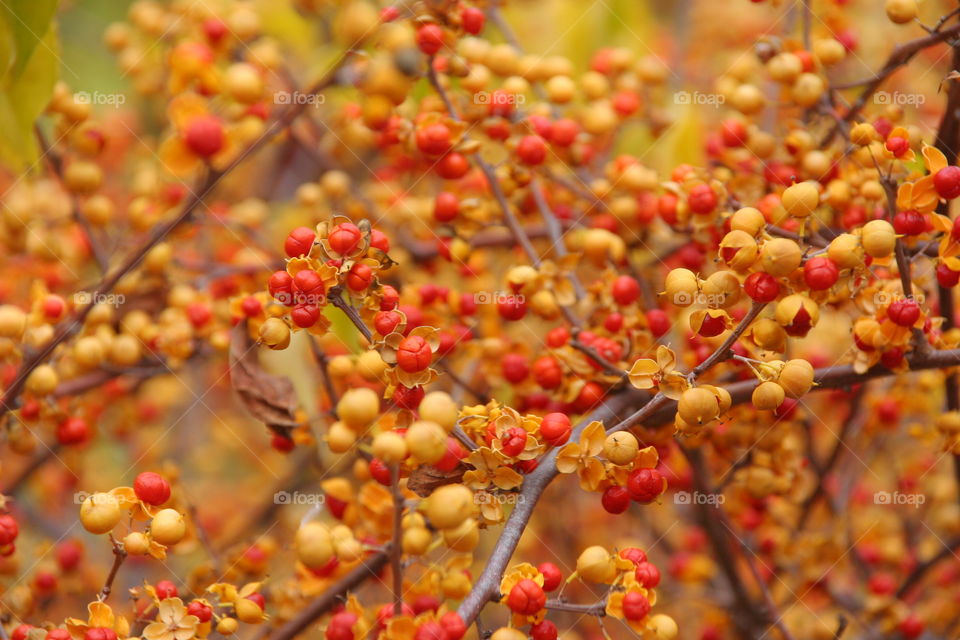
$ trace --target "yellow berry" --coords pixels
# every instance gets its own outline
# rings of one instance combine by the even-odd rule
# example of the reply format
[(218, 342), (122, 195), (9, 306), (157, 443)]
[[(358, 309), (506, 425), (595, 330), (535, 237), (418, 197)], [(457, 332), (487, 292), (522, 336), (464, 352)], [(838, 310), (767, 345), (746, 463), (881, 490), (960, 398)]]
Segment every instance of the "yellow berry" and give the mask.
[(807, 360), (801, 359), (793, 359), (786, 363), (781, 371), (777, 382), (784, 390), (786, 397), (793, 398), (799, 398), (808, 392), (813, 385), (814, 377), (814, 368)]
[(361, 430), (370, 425), (380, 412), (380, 400), (377, 394), (371, 389), (363, 387), (350, 389), (342, 395), (337, 405), (337, 414), (346, 425), (355, 430)]
[(789, 186), (783, 193), (781, 199), (782, 204), (789, 216), (800, 218), (804, 218), (808, 216), (816, 209), (819, 204), (819, 190), (813, 182), (801, 182)]
[(865, 253), (875, 258), (880, 258), (888, 256), (893, 253), (896, 241), (896, 235), (893, 226), (885, 220), (871, 220), (864, 225), (861, 231), (861, 240)]
[(631, 463), (636, 457), (639, 450), (639, 444), (637, 438), (630, 433), (625, 431), (621, 431), (608, 435), (604, 443), (604, 447), (603, 451), (606, 458), (611, 462), (617, 465), (626, 465)]
[(25, 385), (26, 390), (36, 395), (41, 396), (49, 395), (55, 390), (59, 382), (59, 377), (52, 365), (44, 364), (35, 368), (29, 375), (26, 380)]
[(80, 522), (86, 530), (95, 534), (102, 534), (111, 531), (120, 521), (122, 513), (118, 499), (113, 495), (106, 493), (95, 493), (84, 500), (80, 509)]
[(719, 415), (719, 403), (717, 398), (710, 390), (700, 387), (696, 387), (685, 390), (678, 401), (678, 413), (685, 422), (692, 424), (703, 424), (711, 421)]
[(434, 422), (440, 425), (444, 430), (448, 432), (452, 431), (456, 424), (459, 413), (458, 405), (447, 392), (439, 391), (433, 391), (426, 394), (420, 403), (418, 410), (419, 414), (422, 419)]
[(764, 243), (760, 252), (761, 260), (764, 270), (775, 277), (786, 277), (800, 266), (802, 258), (802, 253), (797, 243), (792, 240), (784, 238), (775, 238)]
[(917, 0), (886, 0), (885, 7), (886, 14), (891, 21), (897, 24), (905, 24), (914, 20), (918, 14)]
[(377, 435), (373, 440), (372, 445), (372, 451), (375, 457), (380, 459), (387, 464), (395, 464), (401, 462), (406, 456), (408, 452), (408, 447), (404, 437), (395, 431), (387, 431)]
[(736, 211), (730, 218), (730, 226), (731, 230), (738, 230), (746, 232), (751, 236), (755, 236), (766, 226), (766, 221), (763, 215), (758, 209), (751, 207), (745, 207)]
[(295, 536), (295, 546), (298, 560), (309, 568), (314, 569), (320, 568), (327, 564), (334, 555), (333, 539), (327, 527), (318, 522), (308, 522), (300, 526)]
[(123, 547), (128, 555), (136, 556), (145, 555), (149, 550), (149, 539), (144, 533), (133, 531), (123, 538)]
[(588, 581), (598, 583), (608, 583), (614, 579), (617, 573), (616, 564), (610, 553), (603, 546), (592, 546), (585, 549), (578, 558), (576, 564), (576, 570), (579, 576)]
[(441, 487), (434, 491), (426, 500), (426, 514), (432, 525), (439, 529), (448, 529), (457, 527), (474, 512), (474, 494), (470, 489), (461, 484), (449, 484)]
[(417, 460), (429, 464), (437, 462), (445, 455), (447, 448), (447, 432), (437, 423), (426, 420), (419, 420), (410, 425), (406, 433), (406, 443), (410, 451)]
[(2, 305), (0, 308), (0, 337), (19, 339), (22, 335), (26, 326), (26, 314), (19, 308), (13, 305)]
[(776, 383), (771, 381), (765, 381), (756, 387), (752, 394), (751, 400), (755, 408), (762, 410), (773, 410), (780, 406), (785, 398), (785, 393), (783, 387)]
[(186, 535), (186, 523), (182, 514), (174, 509), (168, 508), (161, 510), (154, 515), (150, 525), (150, 533), (152, 538), (157, 542), (164, 545), (169, 546), (177, 544)]

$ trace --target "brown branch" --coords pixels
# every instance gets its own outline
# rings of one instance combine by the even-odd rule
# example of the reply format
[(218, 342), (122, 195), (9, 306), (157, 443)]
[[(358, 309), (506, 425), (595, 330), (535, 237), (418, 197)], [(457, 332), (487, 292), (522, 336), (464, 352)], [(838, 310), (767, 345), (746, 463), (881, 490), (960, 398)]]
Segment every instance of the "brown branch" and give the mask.
[(316, 620), (339, 603), (349, 591), (356, 588), (370, 577), (380, 572), (387, 564), (391, 554), (391, 550), (389, 546), (385, 549), (377, 552), (370, 556), (358, 566), (345, 575), (322, 594), (302, 608), (297, 615), (278, 629), (271, 635), (269, 640), (289, 640), (305, 630)]
[(400, 486), (400, 464), (396, 464), (391, 467), (391, 491), (394, 504), (393, 515), (392, 550), (390, 554), (391, 564), (391, 571), (393, 575), (393, 611), (395, 616), (400, 616), (402, 612), (403, 598), (402, 538), (403, 534), (402, 522), (404, 506), (404, 499)]
[(901, 599), (907, 595), (911, 588), (919, 582), (926, 574), (930, 570), (940, 562), (945, 559), (957, 556), (953, 549), (960, 549), (960, 539), (956, 539), (947, 544), (936, 554), (927, 560), (917, 565), (900, 586), (896, 593), (896, 598)]
[[(842, 85), (835, 86), (834, 89), (846, 89), (866, 85), (843, 117), (843, 122), (852, 122), (859, 114), (865, 106), (867, 101), (885, 80), (901, 67), (909, 63), (914, 56), (922, 50), (940, 43), (960, 34), (960, 24), (958, 24), (917, 39), (898, 45), (891, 54), (884, 65), (875, 75), (868, 79)], [(830, 143), (840, 130), (839, 124), (832, 128), (825, 138), (821, 141), (820, 148)]]
[(339, 309), (347, 316), (368, 342), (373, 343), (373, 334), (359, 315), (356, 309), (346, 301), (342, 294), (344, 290), (338, 285), (331, 288), (328, 297), (329, 302)]
[(127, 553), (122, 544), (111, 536), (110, 539), (114, 556), (114, 561), (106, 580), (98, 595), (99, 602), (105, 602), (111, 593), (112, 587), (120, 568), (127, 556)]
[(548, 600), (545, 605), (546, 609), (550, 610), (574, 613), (584, 616), (592, 616), (601, 617), (606, 615), (606, 599), (594, 603), (588, 604), (580, 604), (570, 603), (563, 600)]

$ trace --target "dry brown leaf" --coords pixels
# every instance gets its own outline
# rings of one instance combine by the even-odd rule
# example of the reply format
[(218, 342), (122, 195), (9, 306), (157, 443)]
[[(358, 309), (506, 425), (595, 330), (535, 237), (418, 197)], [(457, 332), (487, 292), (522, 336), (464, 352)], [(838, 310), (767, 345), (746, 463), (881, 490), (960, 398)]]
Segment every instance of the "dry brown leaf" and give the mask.
[(431, 465), (423, 465), (413, 470), (407, 480), (407, 488), (419, 496), (424, 498), (429, 496), (433, 491), (441, 486), (461, 482), (467, 466), (460, 464), (454, 470), (447, 472), (441, 470)]
[(295, 416), (298, 404), (293, 384), (288, 378), (271, 374), (262, 368), (257, 357), (257, 349), (249, 337), (245, 322), (237, 325), (233, 330), (229, 354), (231, 383), (247, 410), (256, 418), (262, 421), (274, 432), (288, 437), (290, 433), (299, 424)]

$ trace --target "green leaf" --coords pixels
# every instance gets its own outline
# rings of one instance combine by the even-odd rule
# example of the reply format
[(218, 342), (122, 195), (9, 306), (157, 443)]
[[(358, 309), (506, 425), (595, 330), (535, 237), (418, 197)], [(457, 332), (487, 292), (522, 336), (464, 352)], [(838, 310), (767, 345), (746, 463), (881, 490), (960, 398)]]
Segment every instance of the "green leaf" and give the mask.
[(353, 353), (360, 353), (362, 349), (360, 344), (359, 333), (357, 329), (347, 315), (339, 309), (331, 305), (326, 305), (323, 310), (324, 315), (331, 321), (331, 330), (342, 343)]
[(7, 75), (0, 89), (0, 161), (17, 170), (21, 170), (35, 162), (38, 156), (38, 147), (34, 131), (35, 121), (49, 102), (58, 76), (59, 66), (57, 53), (58, 41), (55, 29), (47, 29), (42, 46), (35, 47), (20, 76)]
[[(7, 52), (6, 63), (2, 69), (15, 79), (22, 75), (30, 62), (33, 53), (49, 32), (57, 5), (57, 0), (3, 0), (0, 4), (0, 14), (6, 27), (4, 36), (9, 36), (12, 41), (13, 51)], [(6, 42), (3, 47), (9, 47)]]

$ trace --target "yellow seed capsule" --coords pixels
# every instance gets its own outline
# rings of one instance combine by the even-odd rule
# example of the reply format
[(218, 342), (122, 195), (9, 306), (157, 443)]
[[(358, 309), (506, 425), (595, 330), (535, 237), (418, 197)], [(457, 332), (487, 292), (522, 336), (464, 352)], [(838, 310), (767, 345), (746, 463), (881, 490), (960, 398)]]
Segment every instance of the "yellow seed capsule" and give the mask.
[(637, 438), (630, 433), (625, 431), (621, 431), (608, 435), (604, 443), (604, 456), (612, 463), (618, 465), (626, 465), (631, 463), (636, 457), (639, 450), (639, 444)]
[(350, 375), (354, 372), (354, 368), (353, 359), (347, 355), (338, 355), (330, 359), (328, 363), (328, 372), (334, 379), (343, 379)]
[(406, 443), (410, 451), (417, 460), (429, 464), (437, 463), (445, 455), (447, 448), (447, 432), (437, 423), (426, 420), (419, 420), (410, 425), (406, 433)]
[(956, 411), (952, 411), (941, 414), (935, 421), (935, 426), (940, 432), (950, 436), (960, 433), (960, 412)]
[(731, 230), (737, 230), (746, 232), (751, 236), (755, 236), (766, 226), (766, 220), (762, 213), (757, 209), (753, 207), (745, 207), (736, 211), (730, 218), (730, 226)]
[(756, 344), (763, 349), (774, 351), (782, 351), (786, 343), (787, 335), (782, 326), (772, 319), (766, 318), (761, 318), (753, 323), (751, 330), (751, 337)]
[(432, 541), (432, 535), (428, 529), (422, 526), (420, 527), (412, 527), (403, 531), (402, 542), (403, 553), (410, 555), (422, 555), (426, 553)]
[(704, 424), (711, 421), (719, 415), (719, 403), (717, 398), (710, 390), (700, 387), (695, 387), (685, 390), (682, 394), (678, 403), (677, 412), (685, 422), (696, 425)]
[(518, 629), (510, 627), (502, 627), (493, 632), (494, 633), (490, 636), (490, 640), (526, 640), (527, 636), (526, 634)]
[(371, 389), (362, 387), (348, 390), (340, 399), (337, 405), (337, 414), (346, 425), (355, 430), (361, 430), (365, 428), (380, 414), (380, 400), (377, 394)]
[(350, 450), (356, 442), (357, 438), (356, 432), (346, 426), (343, 422), (337, 421), (330, 426), (326, 438), (328, 445), (333, 453), (344, 453)]
[(425, 395), (418, 408), (419, 415), (422, 419), (434, 422), (440, 425), (444, 430), (448, 432), (452, 431), (457, 421), (459, 412), (457, 403), (452, 399), (450, 395), (442, 391), (432, 391)]
[(824, 92), (825, 88), (824, 80), (818, 75), (813, 73), (802, 73), (794, 83), (792, 89), (793, 100), (800, 106), (809, 108), (817, 104)]
[(875, 258), (880, 258), (888, 256), (893, 253), (896, 241), (896, 235), (893, 226), (885, 220), (871, 220), (864, 225), (861, 231), (861, 240), (865, 253)]
[(145, 555), (149, 550), (149, 539), (144, 533), (134, 531), (123, 538), (123, 547), (128, 555), (136, 556)]
[(796, 54), (785, 52), (772, 57), (767, 63), (766, 68), (773, 80), (785, 84), (792, 84), (803, 71), (803, 62)]
[(263, 79), (256, 67), (247, 63), (234, 63), (227, 69), (225, 81), (225, 88), (232, 98), (244, 104), (251, 104), (261, 99), (264, 89)]
[(775, 277), (786, 277), (799, 267), (802, 259), (802, 252), (795, 241), (785, 238), (775, 238), (764, 243), (760, 253), (764, 271)]
[(802, 182), (791, 185), (783, 193), (781, 199), (782, 204), (788, 215), (798, 218), (803, 218), (807, 217), (816, 209), (819, 204), (819, 191), (816, 185), (812, 182)]
[(885, 10), (888, 18), (896, 24), (905, 24), (914, 20), (918, 14), (918, 6), (916, 0), (887, 0), (885, 4)]
[(235, 618), (229, 617), (223, 618), (217, 623), (216, 630), (219, 634), (226, 636), (231, 636), (237, 631), (239, 624)]
[(779, 407), (785, 399), (785, 393), (783, 388), (775, 382), (769, 381), (765, 381), (756, 387), (752, 394), (751, 400), (754, 407), (760, 410), (773, 410)]
[(444, 543), (451, 550), (463, 553), (468, 553), (474, 550), (479, 542), (479, 527), (477, 521), (473, 519), (467, 519), (459, 526), (452, 529), (446, 529), (441, 532), (443, 537)]
[(111, 531), (120, 521), (122, 514), (118, 499), (113, 495), (106, 493), (95, 493), (84, 500), (80, 509), (80, 522), (86, 530), (95, 534), (102, 534)]
[(26, 326), (26, 314), (19, 308), (13, 305), (2, 305), (0, 308), (0, 337), (15, 339), (19, 339), (22, 335)]
[(760, 250), (753, 235), (741, 229), (734, 229), (725, 235), (719, 246), (719, 256), (728, 266), (738, 271), (745, 271), (755, 262)]
[(859, 146), (867, 146), (880, 137), (873, 125), (869, 123), (860, 123), (851, 128), (850, 133), (851, 142)]
[(780, 373), (778, 380), (778, 384), (782, 387), (787, 397), (795, 399), (801, 397), (809, 391), (813, 385), (814, 379), (814, 368), (807, 360), (801, 359), (794, 359), (788, 361), (784, 366)]
[(585, 549), (578, 558), (576, 564), (576, 570), (580, 577), (588, 581), (598, 583), (608, 583), (616, 577), (617, 571), (615, 562), (610, 553), (603, 546), (592, 546)]
[(375, 382), (381, 379), (388, 366), (383, 360), (378, 351), (374, 350), (369, 350), (361, 354), (357, 359), (356, 368), (358, 373), (366, 380), (371, 382)]
[(282, 350), (289, 346), (291, 335), (290, 329), (282, 319), (278, 318), (268, 318), (261, 326), (259, 332), (259, 340), (270, 348), (277, 350)]
[(739, 279), (730, 271), (717, 271), (709, 276), (702, 285), (702, 293), (707, 305), (712, 308), (727, 308), (737, 303), (741, 296), (742, 288)]
[(647, 624), (647, 628), (653, 633), (653, 640), (673, 640), (677, 637), (679, 632), (677, 623), (669, 616), (665, 614), (657, 614), (652, 616)]
[(152, 538), (159, 543), (165, 545), (169, 546), (177, 544), (186, 535), (186, 523), (182, 514), (174, 509), (167, 508), (156, 513), (153, 518), (150, 525), (150, 533)]
[(394, 431), (388, 431), (379, 434), (373, 439), (372, 446), (373, 455), (387, 464), (395, 464), (401, 462), (406, 456), (408, 452), (408, 448), (407, 443), (402, 435)]
[(426, 500), (426, 515), (434, 527), (441, 529), (449, 529), (457, 527), (475, 511), (474, 494), (470, 489), (461, 484), (449, 484), (441, 487), (434, 491)]
[(256, 602), (246, 598), (238, 598), (234, 603), (235, 613), (240, 621), (249, 624), (258, 624), (264, 620), (264, 612)]
[(826, 66), (830, 66), (839, 63), (846, 57), (846, 50), (841, 42), (835, 39), (831, 38), (816, 40), (813, 47), (814, 54), (821, 63)]
[(319, 522), (308, 522), (300, 526), (295, 536), (295, 546), (298, 560), (310, 569), (317, 569), (326, 565), (334, 555), (333, 539), (328, 528)]
[(699, 283), (696, 275), (691, 270), (681, 268), (679, 269), (673, 269), (667, 276), (665, 283), (665, 294), (668, 301), (676, 306), (684, 307), (689, 306), (694, 303), (697, 295)]
[(54, 368), (50, 365), (45, 364), (37, 367), (30, 373), (26, 380), (25, 385), (26, 390), (36, 395), (41, 396), (49, 395), (55, 390), (59, 382), (59, 377)]
[(860, 239), (852, 234), (844, 233), (837, 236), (830, 242), (827, 252), (828, 258), (837, 264), (840, 269), (851, 269), (863, 266), (864, 262), (864, 251)]

